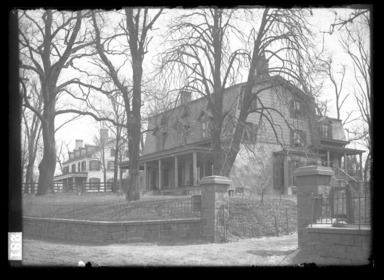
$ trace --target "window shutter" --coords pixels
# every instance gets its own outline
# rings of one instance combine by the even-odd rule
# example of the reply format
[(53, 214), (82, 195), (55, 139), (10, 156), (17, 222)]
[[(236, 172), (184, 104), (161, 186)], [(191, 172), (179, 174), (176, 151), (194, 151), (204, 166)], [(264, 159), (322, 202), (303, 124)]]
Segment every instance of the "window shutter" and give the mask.
[(294, 146), (294, 132), (291, 128), (290, 133), (290, 143), (293, 148)]
[(328, 131), (329, 139), (333, 139), (332, 132), (332, 126), (330, 123), (328, 126)]
[(291, 186), (294, 184), (293, 179), (293, 172), (295, 169), (295, 165), (293, 161), (288, 161), (288, 175), (289, 173), (288, 177), (289, 177), (288, 185)]
[(289, 111), (290, 109), (290, 117), (293, 118), (295, 117), (294, 110), (294, 101), (292, 98), (290, 101)]
[(283, 173), (284, 175), (283, 168), (283, 162), (278, 161), (273, 164), (273, 178), (274, 188), (281, 188), (283, 185)]

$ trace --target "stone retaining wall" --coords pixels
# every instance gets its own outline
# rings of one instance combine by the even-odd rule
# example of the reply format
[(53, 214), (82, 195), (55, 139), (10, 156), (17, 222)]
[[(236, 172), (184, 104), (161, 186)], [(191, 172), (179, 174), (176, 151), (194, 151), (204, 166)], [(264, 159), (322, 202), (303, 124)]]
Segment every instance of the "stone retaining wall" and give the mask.
[(197, 218), (166, 220), (142, 221), (118, 222), (88, 221), (65, 219), (55, 219), (45, 218), (23, 217), (23, 237), (29, 237), (50, 238), (74, 241), (96, 242), (103, 243), (126, 242), (140, 242), (197, 239), (201, 237), (201, 219)]
[(319, 265), (365, 265), (369, 263), (369, 258), (371, 255), (371, 230), (368, 228), (356, 229), (358, 228), (341, 228), (333, 227), (330, 225), (322, 225), (318, 224), (306, 228), (307, 236), (307, 243), (304, 249), (308, 255), (308, 262), (313, 262)]

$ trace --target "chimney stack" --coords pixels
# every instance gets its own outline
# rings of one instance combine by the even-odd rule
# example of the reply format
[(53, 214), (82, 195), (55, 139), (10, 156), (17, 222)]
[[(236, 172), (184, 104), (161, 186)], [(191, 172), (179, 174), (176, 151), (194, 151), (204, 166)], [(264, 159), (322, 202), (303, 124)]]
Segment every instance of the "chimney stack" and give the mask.
[(191, 101), (192, 93), (189, 91), (182, 90), (181, 92), (180, 90), (180, 105), (183, 105)]
[(83, 140), (75, 140), (76, 144), (75, 145), (75, 149), (79, 149), (83, 147)]
[(260, 58), (260, 59), (257, 66), (257, 74), (259, 79), (265, 79), (270, 77), (269, 72), (269, 63), (265, 56), (265, 54), (263, 54)]
[(108, 129), (100, 129), (100, 141), (103, 145), (104, 144), (108, 141)]

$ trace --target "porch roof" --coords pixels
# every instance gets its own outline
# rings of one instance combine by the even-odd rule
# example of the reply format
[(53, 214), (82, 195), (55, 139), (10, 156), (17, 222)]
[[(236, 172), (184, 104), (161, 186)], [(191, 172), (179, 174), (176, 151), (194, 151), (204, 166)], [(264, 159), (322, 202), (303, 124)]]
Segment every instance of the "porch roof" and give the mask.
[(346, 154), (347, 155), (357, 155), (363, 153), (367, 151), (357, 149), (353, 149), (342, 147), (336, 147), (328, 145), (324, 145), (324, 144), (314, 148), (320, 152), (321, 151), (330, 151), (342, 155)]
[[(147, 162), (164, 158), (168, 158), (181, 155), (193, 153), (193, 152), (206, 153), (206, 154), (210, 153), (211, 148), (207, 147), (199, 146), (185, 146), (183, 147), (178, 147), (166, 150), (153, 153), (140, 156), (139, 160), (140, 164)], [(128, 169), (129, 167), (129, 161), (124, 161), (119, 164), (120, 168), (124, 169)]]
[(54, 181), (57, 181), (69, 178), (87, 178), (88, 176), (88, 172), (72, 172), (74, 173), (70, 173), (59, 175), (54, 177)]

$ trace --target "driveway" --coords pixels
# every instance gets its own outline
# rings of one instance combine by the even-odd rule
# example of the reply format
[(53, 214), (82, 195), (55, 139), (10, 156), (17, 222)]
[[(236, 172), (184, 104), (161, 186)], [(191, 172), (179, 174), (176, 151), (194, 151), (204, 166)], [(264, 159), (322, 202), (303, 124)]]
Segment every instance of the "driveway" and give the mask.
[(91, 262), (93, 266), (264, 266), (293, 265), (301, 263), (297, 248), (297, 233), (279, 237), (267, 237), (247, 239), (236, 242), (217, 244), (208, 244), (197, 241), (186, 243), (175, 243), (171, 244), (163, 243), (110, 244), (106, 245), (66, 243), (55, 241), (48, 241), (28, 239), (23, 239), (23, 265), (44, 266), (76, 266), (81, 259), (84, 263)]

